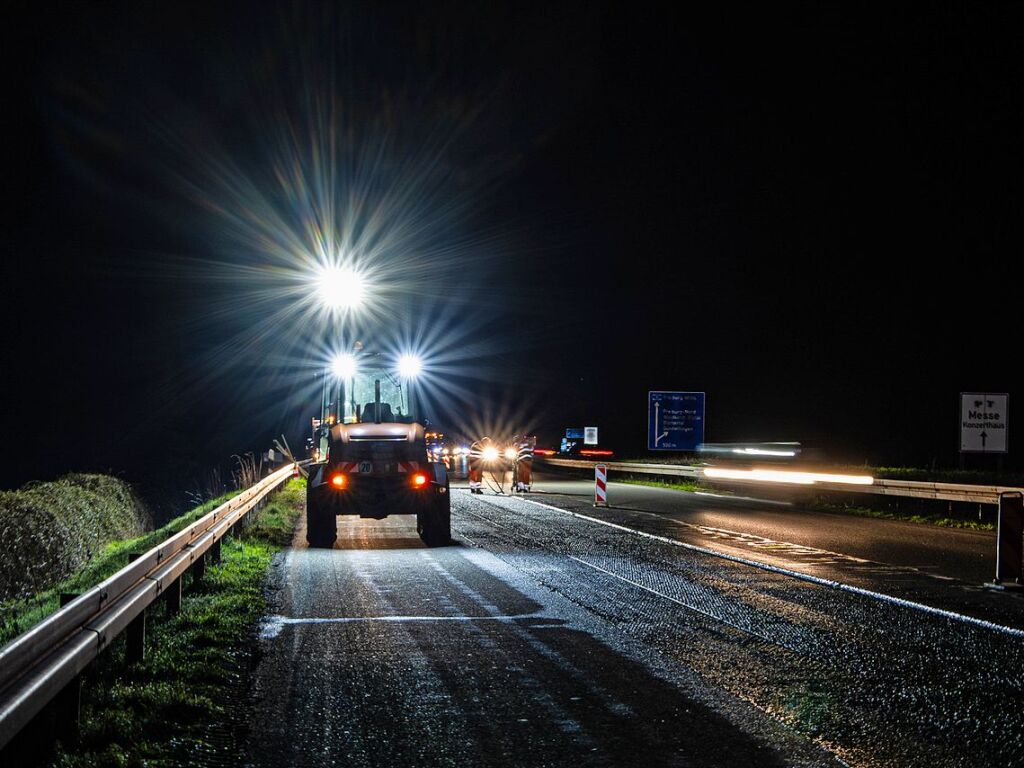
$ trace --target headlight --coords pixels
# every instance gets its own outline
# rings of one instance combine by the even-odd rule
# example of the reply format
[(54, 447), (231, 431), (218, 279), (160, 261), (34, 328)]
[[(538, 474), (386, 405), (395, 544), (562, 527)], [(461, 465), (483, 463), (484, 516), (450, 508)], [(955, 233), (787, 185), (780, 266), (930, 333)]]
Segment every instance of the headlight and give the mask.
[(494, 461), (499, 458), (499, 454), (498, 449), (492, 446), (488, 446), (483, 449), (481, 454), (484, 461)]
[(504, 455), (505, 459), (510, 460), (516, 460), (518, 453), (516, 449), (512, 447), (509, 447), (504, 450)]

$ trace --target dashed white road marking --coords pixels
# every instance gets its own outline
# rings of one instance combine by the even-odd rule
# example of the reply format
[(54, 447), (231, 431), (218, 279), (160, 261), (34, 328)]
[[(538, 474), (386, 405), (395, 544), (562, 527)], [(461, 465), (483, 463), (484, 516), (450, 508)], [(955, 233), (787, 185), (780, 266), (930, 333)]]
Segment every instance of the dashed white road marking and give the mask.
[[(846, 592), (893, 605), (1017, 637), (1024, 638), (1024, 630), (1014, 628), (966, 615), (825, 578), (726, 553), (705, 547), (650, 533), (525, 498), (518, 498), (523, 502), (627, 533), (754, 568), (790, 577), (795, 579)], [(481, 500), (491, 503), (486, 496), (480, 496)]]
[(446, 622), (461, 622), (494, 621), (507, 622), (523, 620), (535, 620), (541, 617), (536, 614), (517, 614), (511, 615), (461, 616), (408, 616), (402, 615), (339, 617), (303, 617), (297, 618), (275, 615), (264, 617), (260, 627), (260, 638), (271, 639), (277, 636), (287, 625), (324, 624), (376, 623)]

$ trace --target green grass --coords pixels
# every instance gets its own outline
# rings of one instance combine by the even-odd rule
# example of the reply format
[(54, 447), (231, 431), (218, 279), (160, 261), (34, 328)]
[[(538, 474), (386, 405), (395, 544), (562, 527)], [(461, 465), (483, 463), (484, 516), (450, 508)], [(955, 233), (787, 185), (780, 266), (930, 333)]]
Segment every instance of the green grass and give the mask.
[[(675, 490), (679, 491), (692, 492), (707, 490), (697, 482), (677, 481), (667, 481), (613, 477), (612, 482)], [(718, 493), (726, 494), (728, 492), (720, 491)]]
[(179, 615), (161, 617), (159, 608), (147, 627), (146, 660), (131, 666), (124, 665), (123, 642), (118, 643), (87, 672), (83, 692), (83, 712), (80, 744), (72, 750), (59, 746), (52, 764), (61, 768), (94, 768), (100, 766), (169, 766), (237, 763), (236, 752), (245, 727), (248, 702), (248, 678), (256, 659), (256, 627), (266, 608), (263, 587), (266, 571), (275, 552), (290, 541), (295, 524), (303, 508), (305, 480), (292, 480), (266, 507), (255, 513), (240, 536), (223, 541), (221, 565), (207, 567), (205, 578), (186, 593)]
[(779, 702), (782, 716), (800, 731), (814, 735), (821, 733), (830, 722), (835, 720), (837, 709), (832, 697), (814, 684), (791, 689), (781, 697)]
[[(907, 514), (891, 511), (824, 501), (820, 499), (805, 505), (811, 509), (824, 512), (843, 514), (880, 519), (893, 520), (952, 528), (989, 531), (996, 530), (993, 523), (939, 514), (930, 515), (914, 514)], [(665, 481), (614, 477), (612, 482), (691, 492), (709, 489), (696, 482)], [(715, 488), (714, 493), (721, 495), (732, 495), (727, 491)]]
[(930, 470), (921, 468), (901, 467), (861, 467), (879, 478), (981, 485), (996, 485), (1020, 487), (1024, 485), (1024, 475), (1016, 471), (997, 472), (993, 471), (945, 469)]
[(819, 500), (807, 506), (813, 509), (825, 512), (847, 514), (857, 516), (924, 524), (953, 528), (990, 531), (996, 530), (993, 523), (963, 518), (955, 518), (937, 514), (933, 515), (903, 514), (887, 510), (881, 510), (859, 506), (832, 503)]
[(173, 520), (159, 529), (135, 538), (109, 543), (83, 567), (73, 575), (27, 599), (10, 601), (0, 604), (0, 645), (4, 644), (55, 611), (59, 606), (60, 593), (81, 593), (107, 578), (127, 564), (129, 554), (145, 552), (223, 503), (235, 494), (231, 493), (208, 502)]

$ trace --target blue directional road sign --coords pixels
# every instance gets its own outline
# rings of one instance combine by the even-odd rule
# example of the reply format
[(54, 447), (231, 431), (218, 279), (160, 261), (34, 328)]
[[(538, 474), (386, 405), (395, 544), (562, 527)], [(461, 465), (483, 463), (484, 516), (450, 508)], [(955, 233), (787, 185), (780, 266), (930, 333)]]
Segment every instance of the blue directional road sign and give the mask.
[(684, 392), (650, 391), (648, 407), (648, 450), (694, 451), (704, 442), (705, 392)]

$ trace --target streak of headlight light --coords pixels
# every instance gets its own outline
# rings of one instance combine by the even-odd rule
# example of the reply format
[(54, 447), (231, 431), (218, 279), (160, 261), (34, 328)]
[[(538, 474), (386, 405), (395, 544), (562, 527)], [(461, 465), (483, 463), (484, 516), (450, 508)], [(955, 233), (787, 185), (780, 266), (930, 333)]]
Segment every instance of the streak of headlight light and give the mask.
[(791, 457), (795, 457), (796, 453), (793, 451), (781, 451), (765, 449), (747, 447), (745, 448), (736, 448), (731, 451), (737, 454), (770, 456)]
[(708, 477), (713, 478), (785, 483), (807, 485), (811, 485), (819, 482), (828, 483), (864, 485), (873, 485), (873, 478), (869, 476), (848, 475), (792, 471), (768, 470), (759, 469), (745, 470), (708, 467), (703, 469), (703, 474)]

